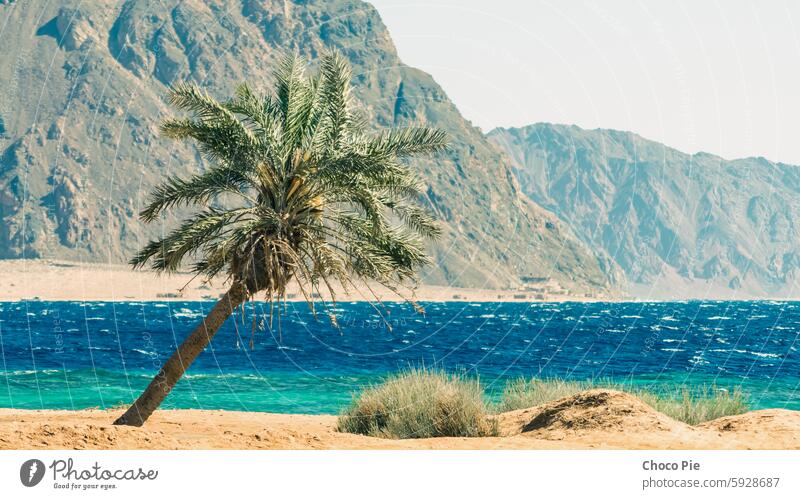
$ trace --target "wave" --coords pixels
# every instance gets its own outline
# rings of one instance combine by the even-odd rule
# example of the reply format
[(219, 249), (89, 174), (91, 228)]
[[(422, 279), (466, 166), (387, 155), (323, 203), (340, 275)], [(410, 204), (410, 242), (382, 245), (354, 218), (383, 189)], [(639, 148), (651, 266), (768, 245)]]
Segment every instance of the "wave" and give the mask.
[(177, 318), (199, 318), (205, 316), (202, 312), (184, 308), (174, 311), (172, 315)]
[(130, 351), (136, 352), (149, 357), (157, 356), (157, 352), (143, 350), (134, 348)]
[(56, 369), (40, 369), (36, 370), (21, 370), (9, 371), (5, 373), (8, 376), (21, 376), (38, 375), (42, 375), (58, 373), (62, 372), (62, 370)]
[(752, 352), (752, 351), (747, 353), (758, 357), (767, 358), (781, 358), (781, 356), (777, 354), (760, 352)]
[(700, 355), (694, 355), (688, 362), (694, 365), (706, 365), (710, 363), (706, 360)]

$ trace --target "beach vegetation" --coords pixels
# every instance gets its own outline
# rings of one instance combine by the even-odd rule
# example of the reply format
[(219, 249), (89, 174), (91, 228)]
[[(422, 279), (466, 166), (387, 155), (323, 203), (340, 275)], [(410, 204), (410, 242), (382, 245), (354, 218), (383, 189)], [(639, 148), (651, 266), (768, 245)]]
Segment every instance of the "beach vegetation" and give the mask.
[(639, 398), (654, 409), (674, 419), (692, 425), (726, 416), (741, 414), (749, 410), (746, 398), (740, 388), (725, 389), (711, 385), (687, 386), (652, 386), (608, 380), (567, 380), (556, 378), (546, 379), (516, 379), (507, 383), (498, 403), (494, 407), (495, 412), (504, 412), (534, 407), (588, 390), (602, 388), (627, 392)]
[(366, 388), (354, 398), (352, 405), (338, 418), (338, 431), (387, 438), (472, 437), (495, 436), (499, 433), (496, 421), (489, 416), (482, 386), (477, 379), (460, 376), (433, 369), (414, 368), (389, 376), (384, 382)]

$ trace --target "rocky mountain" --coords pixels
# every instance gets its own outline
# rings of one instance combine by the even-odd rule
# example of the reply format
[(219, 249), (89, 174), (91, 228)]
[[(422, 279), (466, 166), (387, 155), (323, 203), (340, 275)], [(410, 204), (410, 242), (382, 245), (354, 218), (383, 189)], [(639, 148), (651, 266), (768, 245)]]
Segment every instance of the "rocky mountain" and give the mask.
[(414, 163), (427, 183), (426, 202), (443, 223), (445, 236), (432, 250), (437, 263), (423, 276), (427, 283), (500, 288), (517, 284), (520, 276), (549, 276), (573, 290), (607, 289), (607, 261), (592, 254), (567, 225), (522, 194), (505, 157), (463, 117), (430, 75), (403, 64), (376, 10), (362, 1), (200, 0), (59, 1), (32, 0), (0, 4), (0, 136), (0, 258), (49, 258), (123, 263), (152, 236), (175, 225), (176, 216), (166, 218), (160, 226), (145, 227), (136, 218), (149, 190), (168, 174), (187, 174), (208, 167), (190, 144), (177, 144), (157, 136), (158, 121), (171, 112), (163, 101), (169, 84), (183, 80), (199, 83), (219, 98), (226, 98), (237, 84), (245, 80), (257, 87), (270, 88), (273, 64), (287, 51), (296, 51), (313, 62), (324, 49), (340, 49), (353, 64), (356, 93), (376, 128), (422, 122), (447, 129), (454, 145), (436, 160)]
[(710, 154), (687, 154), (627, 132), (608, 130), (585, 130), (575, 126), (536, 124), (522, 128), (496, 129), (488, 137), (508, 154), (522, 189), (532, 200), (556, 214), (601, 258), (608, 258), (621, 275), (619, 286), (630, 294), (644, 298), (707, 297), (711, 298), (800, 297), (800, 167), (751, 158), (729, 161)]

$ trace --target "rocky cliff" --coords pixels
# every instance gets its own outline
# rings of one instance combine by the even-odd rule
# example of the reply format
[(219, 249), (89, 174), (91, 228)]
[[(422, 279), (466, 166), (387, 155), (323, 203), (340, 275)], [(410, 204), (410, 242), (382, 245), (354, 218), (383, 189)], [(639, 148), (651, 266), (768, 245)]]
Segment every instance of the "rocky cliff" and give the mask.
[(608, 258), (622, 277), (619, 285), (630, 294), (643, 298), (712, 297), (719, 298), (800, 297), (800, 167), (751, 158), (729, 161), (711, 154), (687, 154), (627, 132), (608, 130), (585, 130), (575, 126), (537, 124), (522, 128), (493, 130), (488, 136), (513, 160), (513, 169), (525, 194), (537, 203), (559, 216), (601, 259)]
[(570, 228), (522, 194), (504, 156), (463, 117), (430, 75), (402, 63), (375, 8), (355, 0), (313, 1), (237, 1), (156, 0), (71, 2), (26, 1), (0, 4), (0, 31), (4, 46), (0, 59), (0, 258), (37, 257), (112, 262), (124, 262), (150, 237), (176, 224), (175, 215), (150, 228), (142, 225), (136, 216), (150, 189), (168, 174), (187, 174), (207, 166), (191, 145), (169, 142), (156, 134), (158, 121), (170, 112), (163, 101), (168, 85), (180, 80), (197, 82), (219, 98), (227, 97), (235, 85), (245, 80), (257, 87), (270, 88), (272, 66), (287, 51), (296, 51), (313, 62), (324, 49), (338, 48), (352, 61), (357, 96), (377, 128), (422, 121), (449, 131), (453, 144), (449, 152), (434, 160), (414, 164), (427, 183), (426, 203), (442, 221), (445, 236), (432, 250), (437, 264), (424, 273), (427, 283), (488, 287), (517, 285), (520, 275), (551, 276), (572, 290), (607, 289), (607, 261), (590, 252)]

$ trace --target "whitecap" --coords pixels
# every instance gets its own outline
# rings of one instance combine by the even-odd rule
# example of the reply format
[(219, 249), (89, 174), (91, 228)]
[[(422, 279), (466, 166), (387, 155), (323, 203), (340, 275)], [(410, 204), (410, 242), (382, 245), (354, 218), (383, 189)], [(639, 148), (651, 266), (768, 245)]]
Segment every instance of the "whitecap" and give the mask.
[(747, 352), (753, 355), (758, 357), (767, 358), (780, 358), (780, 355), (776, 354), (760, 352)]
[(177, 318), (195, 318), (203, 316), (202, 312), (195, 311), (183, 308), (175, 312), (173, 312), (173, 316)]
[(57, 373), (61, 370), (51, 369), (45, 369), (43, 370), (18, 370), (9, 372), (8, 375), (17, 375), (44, 374), (48, 374)]
[(155, 356), (158, 354), (155, 352), (142, 350), (140, 349), (132, 349), (133, 352), (135, 352), (148, 356)]

